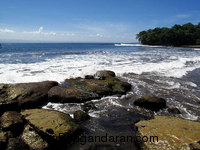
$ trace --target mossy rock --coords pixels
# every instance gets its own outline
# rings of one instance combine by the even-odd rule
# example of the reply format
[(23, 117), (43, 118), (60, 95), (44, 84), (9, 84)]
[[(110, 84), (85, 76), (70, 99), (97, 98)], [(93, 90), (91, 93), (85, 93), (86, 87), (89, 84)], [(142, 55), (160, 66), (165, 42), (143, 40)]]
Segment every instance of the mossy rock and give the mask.
[(77, 110), (79, 111), (74, 112), (74, 120), (78, 122), (86, 121), (86, 120), (90, 119), (90, 116), (85, 112), (81, 110)]
[(95, 93), (101, 96), (108, 95), (112, 93), (111, 85), (107, 82), (103, 81), (105, 80), (88, 79), (77, 78), (73, 79), (66, 79), (65, 82), (70, 83), (73, 87), (81, 89), (84, 91), (86, 91), (90, 92)]
[(200, 141), (197, 142), (189, 144), (190, 149), (193, 150), (200, 150)]
[(90, 92), (70, 86), (66, 86), (68, 85), (64, 86), (58, 86), (51, 88), (49, 92), (48, 91), (48, 95), (49, 101), (53, 102), (68, 103), (73, 102), (71, 103), (75, 102), (79, 103), (94, 99), (99, 98), (99, 95), (95, 93)]
[(63, 137), (66, 136), (72, 137), (81, 131), (81, 127), (77, 124), (74, 121), (69, 115), (58, 111), (53, 110), (41, 109), (28, 109), (30, 110), (25, 110), (21, 112), (21, 113), (26, 121), (35, 129), (40, 133), (44, 135), (47, 139), (52, 140), (50, 139), (58, 140)]
[(1, 122), (1, 126), (3, 129), (4, 130), (8, 131), (8, 130), (12, 132), (15, 135), (21, 134), (19, 133), (22, 131), (23, 127), (23, 120), (21, 118), (21, 114), (17, 112), (13, 111), (8, 111), (6, 112), (2, 115), (0, 120)]
[(142, 96), (141, 98), (137, 99), (134, 101), (134, 105), (135, 105), (148, 109), (155, 111), (157, 111), (161, 109), (166, 107), (166, 103), (165, 99), (153, 96)]
[(49, 145), (48, 144), (45, 140), (41, 138), (41, 137), (30, 125), (26, 125), (24, 129), (23, 134), (21, 136), (22, 141), (27, 145), (28, 145), (29, 149), (38, 150), (42, 150), (47, 149)]
[(10, 138), (8, 139), (8, 143), (6, 149), (7, 150), (25, 150), (29, 149), (21, 139), (20, 137), (16, 137), (14, 138)]
[(0, 84), (0, 113), (11, 110), (17, 111), (15, 110), (19, 110), (22, 108), (32, 108), (47, 102), (48, 100), (48, 91), (53, 87), (58, 85), (59, 84), (55, 81), (45, 81), (41, 82), (28, 83), (8, 84)]
[[(139, 139), (138, 141), (140, 148), (145, 150), (148, 149), (190, 149), (190, 144), (198, 142), (200, 138), (200, 122), (193, 121), (175, 117), (169, 116), (155, 116), (155, 119), (143, 121), (141, 121), (135, 124), (135, 125), (138, 129), (137, 134), (137, 136), (144, 137), (144, 136), (148, 137), (149, 140), (147, 142), (139, 142)], [(155, 140), (154, 142), (150, 142), (150, 136), (158, 136), (158, 142), (155, 142), (157, 138), (153, 139)], [(146, 137), (145, 140), (146, 141)]]
[(6, 132), (0, 130), (0, 148), (5, 149), (6, 147), (8, 137)]
[(121, 81), (117, 78), (113, 77), (111, 77), (104, 80), (90, 79), (74, 78), (76, 79), (66, 79), (65, 82), (69, 83), (73, 86), (84, 90), (87, 91), (95, 93), (101, 96), (106, 96), (116, 94), (124, 94), (129, 90), (131, 89), (131, 85), (128, 83)]
[(95, 75), (94, 74), (95, 78), (100, 79), (104, 79), (112, 77), (115, 77), (115, 73), (113, 71), (107, 70), (99, 70), (101, 71), (97, 71)]

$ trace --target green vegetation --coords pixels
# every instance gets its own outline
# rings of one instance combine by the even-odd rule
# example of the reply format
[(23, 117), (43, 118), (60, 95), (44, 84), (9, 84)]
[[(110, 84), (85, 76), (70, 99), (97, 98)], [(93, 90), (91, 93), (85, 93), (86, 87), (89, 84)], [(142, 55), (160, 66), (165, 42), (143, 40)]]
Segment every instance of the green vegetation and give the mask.
[(193, 25), (192, 23), (189, 23), (182, 25), (183, 26), (175, 24), (174, 26), (170, 28), (165, 28), (167, 27), (160, 28), (150, 29), (146, 31), (141, 31), (136, 37), (142, 44), (153, 45), (161, 45), (172, 46), (191, 45), (200, 45), (200, 23), (197, 24), (199, 25)]

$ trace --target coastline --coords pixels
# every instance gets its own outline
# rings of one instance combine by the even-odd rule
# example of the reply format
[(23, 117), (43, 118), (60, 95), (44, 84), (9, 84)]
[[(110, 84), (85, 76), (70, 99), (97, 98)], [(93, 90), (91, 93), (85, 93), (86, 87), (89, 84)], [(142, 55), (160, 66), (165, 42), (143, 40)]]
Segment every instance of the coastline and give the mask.
[(200, 48), (200, 45), (184, 45), (180, 47), (187, 48)]
[(200, 45), (186, 45), (176, 46), (162, 45), (150, 45), (140, 44), (143, 46), (152, 46), (159, 47), (157, 46), (162, 47), (171, 47), (174, 48), (172, 47), (179, 48), (200, 48)]
[[(44, 50), (39, 50), (35, 52), (35, 48), (39, 45), (22, 45), (17, 46), (25, 47), (29, 47), (31, 51), (20, 56), (20, 61), (11, 61), (16, 59), (15, 52), (22, 53), (20, 47), (19, 51), (16, 46), (12, 46), (17, 50), (13, 52), (9, 61), (4, 59), (7, 55), (7, 50), (4, 46), (2, 53), (2, 75), (1, 82), (7, 81), (8, 86), (3, 86), (2, 90), (11, 94), (9, 91), (18, 92), (16, 96), (10, 96), (15, 99), (20, 99), (20, 103), (23, 107), (30, 106), (20, 95), (24, 90), (17, 90), (15, 84), (20, 83), (20, 87), (34, 87), (26, 90), (34, 90), (27, 93), (34, 93), (33, 95), (43, 96), (48, 95), (48, 98), (36, 102), (41, 106), (40, 109), (22, 112), (24, 117), (27, 114), (40, 114), (41, 111), (44, 114), (53, 114), (59, 111), (58, 115), (69, 114), (65, 117), (70, 119), (69, 115), (79, 122), (79, 119), (85, 121), (81, 123), (86, 130), (82, 137), (87, 140), (87, 137), (110, 137), (122, 137), (137, 136), (136, 134), (143, 134), (145, 138), (151, 136), (143, 132), (140, 127), (150, 123), (153, 129), (155, 125), (150, 121), (137, 124), (138, 131), (135, 130), (137, 122), (153, 119), (154, 113), (158, 116), (167, 116), (152, 120), (161, 123), (166, 120), (173, 121), (178, 124), (187, 123), (193, 123), (195, 121), (200, 121), (199, 100), (198, 86), (199, 70), (193, 72), (194, 68), (200, 68), (199, 59), (200, 50), (186, 48), (177, 48), (162, 46), (144, 46), (139, 44), (131, 47), (103, 46), (96, 46), (91, 51), (90, 46), (82, 46), (74, 50), (73, 45), (75, 48), (78, 46), (69, 44), (60, 45), (50, 45)], [(113, 80), (113, 84), (104, 80), (94, 80), (92, 74), (102, 68), (114, 71), (121, 81), (129, 82), (133, 88), (127, 94), (123, 94), (123, 88), (119, 90), (120, 84), (115, 84), (118, 80)], [(117, 142), (118, 146), (123, 149), (139, 149), (142, 145), (138, 146), (132, 141), (125, 141), (121, 143), (116, 140), (106, 144), (100, 141), (96, 148), (100, 147), (105, 148), (115, 147)], [(55, 143), (60, 142), (50, 138), (55, 128), (48, 126), (47, 130), (42, 131), (46, 136), (35, 134), (35, 137), (41, 136), (41, 138), (49, 137), (47, 141), (38, 145), (51, 148), (54, 144), (48, 145), (52, 139)], [(71, 149), (68, 147), (77, 147), (85, 149), (89, 149), (98, 143), (86, 142), (82, 144), (78, 142), (68, 146), (62, 145), (66, 149)], [(145, 104), (150, 102), (145, 99), (141, 99), (142, 96), (148, 96), (150, 95), (156, 96), (152, 100), (157, 99), (160, 105), (149, 107)], [(68, 88), (68, 94), (65, 94), (66, 88), (66, 83), (76, 84), (77, 89), (72, 87)], [(115, 88), (114, 93), (118, 90), (121, 96), (115, 95), (110, 95), (111, 92), (110, 87)], [(28, 135), (30, 127), (26, 126), (23, 133), (23, 137)], [(21, 116), (20, 111), (17, 110), (18, 113), (8, 113), (8, 115), (14, 115)], [(78, 133), (78, 126), (74, 125), (71, 127), (77, 127), (72, 136), (76, 136), (76, 130)], [(82, 103), (72, 103), (86, 99), (89, 101)], [(42, 128), (44, 124), (39, 120), (40, 124), (33, 124)], [(44, 82), (46, 79), (60, 83), (52, 82), (52, 84)], [(50, 115), (51, 119), (56, 121), (57, 116)], [(109, 94), (110, 96), (101, 97), (94, 93), (102, 95)], [(172, 126), (171, 128), (179, 130), (179, 126)], [(165, 138), (156, 134), (159, 140)], [(65, 47), (69, 47), (69, 45), (73, 47), (67, 51)], [(50, 90), (43, 88), (53, 86)], [(182, 139), (177, 132), (177, 136), (181, 141)], [(183, 131), (188, 138), (189, 133)], [(30, 81), (35, 82), (41, 82), (43, 83), (29, 83)], [(81, 53), (84, 49), (88, 53)], [(30, 98), (27, 99), (34, 100), (36, 97)], [(84, 85), (89, 85), (86, 90)], [(33, 119), (25, 118), (24, 121)], [(160, 128), (157, 132), (162, 133)], [(138, 102), (138, 99), (145, 102)], [(31, 62), (23, 58), (28, 58)], [(59, 103), (67, 101), (69, 103)], [(49, 123), (49, 119), (44, 119)], [(20, 72), (14, 72), (19, 70), (20, 66)], [(165, 98), (167, 103), (163, 102)], [(167, 133), (173, 135), (176, 133)], [(54, 46), (57, 48), (50, 49)], [(63, 50), (58, 51), (61, 47)], [(44, 100), (44, 104), (40, 104)], [(41, 115), (33, 115), (39, 117)], [(183, 120), (177, 118), (185, 118)], [(14, 71), (10, 72), (11, 68)], [(165, 140), (170, 141), (170, 138)], [(4, 142), (4, 145), (9, 143)], [(96, 92), (89, 92), (92, 90)], [(60, 141), (63, 145), (65, 143)], [(112, 48), (111, 52), (108, 51)], [(58, 84), (58, 86), (53, 85)], [(162, 106), (161, 108), (156, 108)]]

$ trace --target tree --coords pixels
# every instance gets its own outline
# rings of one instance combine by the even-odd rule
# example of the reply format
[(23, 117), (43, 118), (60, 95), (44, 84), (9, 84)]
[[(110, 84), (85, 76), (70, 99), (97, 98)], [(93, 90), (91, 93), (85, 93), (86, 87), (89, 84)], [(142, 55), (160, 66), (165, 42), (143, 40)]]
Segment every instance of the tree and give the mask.
[(158, 28), (150, 29), (146, 31), (141, 31), (138, 35), (137, 33), (136, 37), (142, 44), (155, 45), (169, 45), (173, 46), (188, 45), (194, 45), (198, 43), (199, 43), (200, 35), (200, 23), (197, 24), (199, 25), (194, 25), (191, 23), (187, 23), (181, 26), (176, 24), (170, 28), (162, 27), (164, 28)]

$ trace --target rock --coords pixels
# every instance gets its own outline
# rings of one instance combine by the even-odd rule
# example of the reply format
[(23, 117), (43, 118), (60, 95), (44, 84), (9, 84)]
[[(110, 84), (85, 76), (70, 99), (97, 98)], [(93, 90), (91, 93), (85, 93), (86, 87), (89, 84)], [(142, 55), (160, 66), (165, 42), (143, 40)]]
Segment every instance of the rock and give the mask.
[(82, 107), (83, 111), (87, 112), (92, 109), (96, 109), (96, 107), (94, 103), (92, 102), (88, 102), (84, 103), (84, 105)]
[(7, 138), (7, 133), (2, 131), (0, 131), (0, 147), (1, 149), (5, 149), (6, 148), (7, 140), (8, 136)]
[(87, 75), (86, 74), (85, 79), (94, 79), (94, 76), (92, 75)]
[(76, 78), (74, 79), (66, 79), (65, 81), (75, 87), (81, 89), (85, 91), (89, 91), (88, 92), (97, 94), (98, 97), (105, 95), (108, 95), (112, 93), (112, 90), (110, 86), (109, 87), (109, 83), (103, 81), (106, 81), (104, 80), (88, 79)]
[[(15, 110), (17, 109), (17, 105), (18, 105), (16, 100), (14, 99), (9, 98), (9, 91), (10, 85), (6, 84), (0, 84), (0, 113), (1, 113), (5, 111), (11, 110)], [(13, 97), (12, 95), (11, 97)]]
[(8, 111), (4, 113), (1, 117), (1, 127), (4, 128), (2, 129), (8, 131), (9, 130), (15, 135), (21, 134), (19, 133), (22, 131), (23, 127), (23, 119), (22, 121), (20, 113), (13, 111)]
[(109, 144), (93, 144), (87, 149), (90, 150), (123, 150), (125, 149), (120, 147), (120, 146)]
[(190, 149), (193, 150), (200, 150), (200, 141), (197, 141), (199, 142), (189, 144)]
[(181, 114), (180, 110), (177, 108), (168, 108), (168, 112), (174, 114)]
[(48, 148), (48, 144), (45, 140), (41, 138), (39, 134), (29, 125), (26, 125), (24, 129), (23, 133), (21, 137), (22, 141), (27, 145), (28, 145), (29, 149), (37, 150), (41, 150), (46, 149)]
[(107, 78), (114, 77), (115, 77), (115, 73), (113, 71), (107, 70), (99, 70), (101, 71), (97, 71), (95, 75), (95, 78), (98, 79), (103, 79), (103, 80)]
[(88, 100), (93, 100), (91, 99), (99, 98), (99, 96), (97, 94), (90, 92), (85, 91), (81, 89), (76, 88), (71, 86), (67, 86), (67, 85), (65, 86), (58, 86), (51, 88), (49, 92), (48, 93), (49, 101), (54, 102), (66, 103), (75, 102), (79, 103), (84, 102)]
[(28, 123), (30, 125), (39, 133), (42, 133), (39, 135), (43, 135), (43, 137), (42, 138), (46, 140), (49, 143), (53, 143), (58, 141), (63, 138), (73, 139), (73, 137), (78, 135), (82, 131), (80, 126), (74, 122), (74, 120), (67, 114), (57, 111), (53, 110), (41, 109), (28, 109), (30, 110), (25, 110), (21, 112), (24, 118)]
[[(195, 141), (199, 141), (200, 137), (200, 122), (193, 121), (175, 117), (169, 116), (155, 116), (155, 119), (143, 121), (141, 121), (135, 124), (135, 125), (138, 129), (137, 134), (137, 136), (144, 137), (145, 135), (145, 137), (143, 142), (136, 141), (139, 143), (141, 149), (190, 149), (190, 143), (194, 143)], [(154, 143), (153, 140), (150, 136), (154, 136)], [(158, 137), (156, 139), (155, 135), (156, 136)], [(151, 138), (151, 142), (150, 143), (150, 138)], [(156, 142), (157, 140), (158, 138), (158, 142)], [(148, 142), (147, 140), (148, 137)]]
[(87, 113), (82, 111), (83, 110), (79, 110), (75, 112), (74, 113), (74, 120), (78, 122), (86, 121), (86, 120), (90, 119), (90, 117)]
[(24, 143), (22, 142), (20, 138), (9, 138), (6, 150), (19, 150), (28, 149)]
[(32, 106), (30, 105), (37, 104), (41, 104), (48, 101), (48, 91), (53, 87), (58, 85), (58, 83), (54, 81), (46, 81), (42, 82), (30, 83), (18, 84), (16, 85), (17, 87), (24, 88), (25, 92), (18, 98), (19, 105), (23, 107), (21, 108), (28, 108)]
[(74, 102), (81, 103), (89, 100), (101, 98), (101, 97), (116, 94), (124, 94), (129, 90), (131, 89), (131, 84), (121, 81), (117, 78), (113, 76), (115, 76), (114, 72), (110, 71), (102, 71), (104, 72), (98, 71), (100, 72), (96, 74), (102, 74), (100, 75), (107, 77), (103, 80), (98, 80), (93, 78), (93, 76), (89, 76), (89, 75), (84, 78), (79, 78), (81, 77), (68, 79), (65, 80), (65, 84), (51, 88), (49, 92), (48, 93), (49, 101), (54, 102), (59, 102), (66, 103)]
[(119, 80), (119, 79), (112, 77), (108, 78), (104, 80), (90, 79), (84, 79), (79, 77), (79, 78), (66, 79), (65, 82), (66, 82), (65, 85), (56, 86), (50, 89), (50, 91), (48, 93), (49, 101), (54, 102), (60, 102), (65, 103), (76, 102), (78, 103), (83, 102), (94, 99), (97, 99), (101, 97), (116, 94), (124, 94), (129, 90), (131, 89), (131, 85), (130, 84)]
[(42, 82), (29, 83), (9, 84), (0, 84), (0, 111), (2, 112), (10, 110), (18, 110), (22, 108), (30, 108), (35, 107), (44, 103), (48, 101), (48, 91), (53, 87), (58, 85), (58, 83), (54, 81), (46, 81)]
[(147, 109), (149, 109), (153, 111), (157, 111), (161, 109), (166, 107), (166, 101), (162, 98), (151, 96), (142, 96), (141, 98), (137, 99), (134, 101), (134, 105), (135, 105), (146, 108)]
[(88, 79), (77, 78), (73, 79), (66, 79), (65, 81), (73, 86), (89, 92), (95, 93), (101, 96), (106, 96), (116, 94), (124, 94), (129, 90), (131, 89), (131, 85), (130, 84), (119, 80), (119, 79), (112, 77), (111, 77), (104, 80)]
[(131, 84), (130, 84), (126, 82), (121, 81), (119, 82), (114, 83), (112, 87), (113, 93), (117, 94), (121, 94), (119, 95), (124, 94), (128, 91), (131, 90)]

